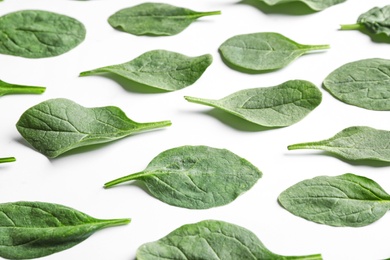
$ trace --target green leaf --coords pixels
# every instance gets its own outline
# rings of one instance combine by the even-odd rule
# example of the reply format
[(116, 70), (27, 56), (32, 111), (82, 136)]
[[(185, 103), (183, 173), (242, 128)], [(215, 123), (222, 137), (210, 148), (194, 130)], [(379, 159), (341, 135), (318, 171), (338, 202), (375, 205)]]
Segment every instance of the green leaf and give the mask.
[(364, 160), (364, 159), (390, 162), (390, 148), (388, 145), (388, 140), (390, 140), (390, 131), (380, 130), (363, 126), (355, 126), (344, 129), (333, 137), (328, 139), (316, 142), (301, 143), (288, 146), (288, 150), (303, 149), (317, 149), (331, 152), (341, 156), (349, 160)]
[(0, 17), (0, 53), (5, 54), (19, 56), (29, 58), (40, 58), (56, 56), (64, 53), (74, 48), (84, 40), (86, 32), (84, 25), (77, 20), (73, 18), (59, 14), (46, 11), (34, 10), (24, 10), (11, 13)]
[(143, 35), (166, 36), (178, 34), (186, 28), (197, 19), (204, 16), (215, 15), (219, 15), (221, 11), (203, 12), (198, 12), (188, 9), (161, 3), (144, 3), (128, 8), (122, 9), (109, 17), (108, 21), (111, 26), (118, 29), (135, 35)]
[(313, 10), (318, 11), (320, 11), (337, 4), (345, 2), (347, 0), (320, 0), (322, 1), (314, 0), (258, 0), (264, 2), (269, 5), (275, 5), (284, 3), (301, 2), (305, 4), (310, 8)]
[(186, 96), (185, 99), (188, 101), (218, 108), (251, 122), (260, 125), (268, 127), (279, 127), (292, 125), (302, 119), (321, 103), (322, 95), (319, 89), (313, 84), (307, 81), (299, 80), (291, 80), (274, 87), (247, 89), (236, 92), (219, 100), (204, 99)]
[(248, 260), (251, 259), (256, 260), (260, 259), (279, 260), (297, 259), (306, 260), (322, 260), (321, 255), (295, 256), (283, 256), (275, 254), (268, 250), (258, 238), (250, 231), (242, 227), (226, 222), (214, 220), (206, 220), (197, 223), (184, 225), (175, 230), (159, 240), (141, 245), (138, 249), (136, 256), (138, 260), (169, 259), (187, 259), (210, 260), (217, 260), (221, 259), (228, 260), (244, 259)]
[(40, 94), (44, 92), (45, 92), (46, 88), (44, 87), (28, 86), (12, 84), (5, 82), (0, 80), (0, 96), (6, 95), (9, 94)]
[(334, 177), (322, 176), (300, 182), (289, 188), (280, 194), (279, 199), (280, 204), (287, 210), (293, 214), (314, 222), (334, 226), (343, 226), (358, 227), (365, 226), (374, 222), (381, 218), (390, 208), (390, 195), (383, 190), (377, 183), (370, 179), (352, 174), (346, 174)]
[(125, 137), (134, 133), (148, 130), (171, 125), (171, 121), (167, 121), (148, 123), (137, 123), (128, 118), (123, 111), (118, 108), (113, 106), (92, 108), (85, 108), (72, 101), (65, 99), (51, 99), (34, 106), (25, 111), (19, 120), (16, 125), (19, 132), (36, 150), (51, 158), (56, 157), (65, 152), (78, 147), (95, 144), (109, 142)]
[(377, 110), (386, 111), (390, 110), (390, 60), (376, 58), (371, 59), (366, 59), (352, 62), (344, 65), (335, 70), (324, 79), (323, 87), (336, 98), (345, 103), (367, 109), (372, 110)]
[(40, 202), (15, 202), (0, 204), (0, 256), (7, 259), (31, 259), (50, 255), (65, 250), (74, 246), (86, 239), (95, 232), (104, 228), (120, 225), (128, 224), (131, 219), (113, 219), (105, 220), (97, 219), (71, 208), (56, 204)]
[(383, 33), (390, 37), (390, 4), (381, 8), (375, 7), (364, 13), (359, 16), (356, 24), (341, 25), (341, 30), (358, 30), (363, 28), (367, 28), (371, 33), (378, 34)]
[(5, 158), (0, 158), (0, 163), (2, 163), (15, 162), (16, 161), (15, 157), (7, 157)]
[(151, 194), (158, 199), (164, 202), (175, 206), (193, 209), (205, 209), (225, 205), (231, 202), (235, 199), (242, 193), (250, 189), (262, 175), (258, 169), (246, 160), (225, 149), (218, 149), (205, 146), (183, 146), (164, 151), (157, 156), (152, 160), (144, 171), (126, 176), (109, 182), (105, 184), (105, 189), (121, 183), (133, 180), (138, 180), (143, 181)]
[(106, 72), (116, 74), (130, 80), (152, 87), (168, 91), (175, 91), (186, 87), (196, 82), (212, 62), (212, 56), (208, 54), (196, 57), (190, 57), (177, 53), (164, 50), (154, 50), (145, 53), (131, 61), (121, 64), (104, 67), (80, 73), (80, 76), (87, 76)]
[(228, 39), (219, 48), (220, 54), (227, 64), (239, 68), (237, 69), (247, 70), (255, 72), (259, 72), (279, 69), (284, 67), (294, 60), (306, 53), (311, 51), (318, 50), (328, 49), (330, 45), (305, 45), (299, 44), (280, 34), (276, 33), (264, 32), (266, 33), (258, 33), (238, 35)]

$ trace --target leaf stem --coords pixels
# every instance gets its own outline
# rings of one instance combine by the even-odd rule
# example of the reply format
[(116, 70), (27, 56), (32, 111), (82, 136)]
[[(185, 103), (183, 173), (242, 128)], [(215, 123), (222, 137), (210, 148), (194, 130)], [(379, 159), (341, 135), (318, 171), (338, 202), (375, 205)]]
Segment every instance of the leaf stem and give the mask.
[(170, 126), (172, 125), (171, 121), (167, 120), (165, 121), (154, 122), (148, 123), (140, 123), (140, 126), (139, 131), (151, 130), (153, 129), (165, 127)]
[(105, 72), (99, 69), (95, 69), (93, 70), (85, 71), (80, 73), (79, 75), (80, 77), (94, 75), (98, 73), (100, 73)]
[(131, 221), (131, 219), (129, 218), (125, 218), (121, 219), (112, 219), (104, 220), (105, 225), (103, 226), (108, 227), (123, 225), (129, 224)]
[(362, 24), (343, 24), (345, 25), (340, 25), (340, 30), (359, 30), (364, 28), (364, 25)]
[(104, 188), (109, 188), (118, 184), (129, 181), (134, 180), (136, 180), (143, 177), (144, 176), (148, 174), (143, 172), (137, 172), (139, 173), (135, 173), (122, 177), (119, 178), (108, 182), (104, 184)]
[(324, 45), (307, 45), (307, 49), (312, 50), (322, 50), (329, 49), (330, 47), (330, 45), (326, 44)]
[(0, 96), (8, 94), (42, 94), (46, 89), (45, 87), (35, 86), (29, 86), (13, 84), (10, 84), (6, 82), (0, 80)]
[(208, 12), (202, 12), (198, 13), (199, 15), (199, 17), (206, 16), (216, 15), (220, 15), (221, 13), (221, 11), (212, 11)]
[(199, 98), (195, 97), (188, 96), (184, 96), (185, 99), (190, 102), (204, 105), (211, 106), (215, 106), (216, 104), (216, 100), (206, 99)]
[(289, 260), (295, 259), (300, 260), (321, 260), (323, 259), (321, 254), (312, 254), (314, 255), (298, 256), (290, 256), (284, 257)]
[(0, 158), (0, 163), (2, 163), (15, 162), (16, 160), (16, 158), (14, 157), (8, 157), (4, 158)]
[(311, 142), (309, 143), (301, 143), (290, 145), (286, 148), (289, 150), (307, 149), (317, 149), (318, 145), (316, 142)]

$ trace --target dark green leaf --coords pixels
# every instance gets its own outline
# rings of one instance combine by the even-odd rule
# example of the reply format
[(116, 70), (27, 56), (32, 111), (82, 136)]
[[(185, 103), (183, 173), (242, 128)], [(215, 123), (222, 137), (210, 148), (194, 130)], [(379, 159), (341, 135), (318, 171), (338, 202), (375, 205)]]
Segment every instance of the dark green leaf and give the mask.
[(0, 163), (5, 163), (12, 162), (16, 161), (15, 157), (7, 157), (5, 158), (0, 158)]
[(12, 84), (5, 82), (0, 80), (0, 96), (1, 96), (9, 94), (40, 94), (44, 92), (46, 88), (44, 87), (28, 86)]
[(367, 28), (371, 33), (378, 34), (383, 33), (390, 37), (390, 4), (381, 8), (375, 7), (364, 13), (359, 16), (356, 24), (345, 25), (341, 25), (341, 30), (352, 30), (356, 29)]
[(65, 250), (74, 246), (86, 239), (98, 230), (112, 226), (128, 224), (131, 219), (114, 219), (106, 220), (96, 219), (71, 208), (56, 204), (40, 202), (14, 202), (10, 203), (0, 204), (0, 256), (9, 259), (29, 259), (41, 257)]
[(238, 260), (236, 259), (255, 260), (265, 259), (272, 260), (286, 260), (290, 259), (311, 260), (322, 260), (321, 255), (295, 256), (283, 256), (275, 254), (268, 250), (258, 238), (251, 231), (239, 226), (225, 222), (213, 220), (207, 220), (196, 223), (184, 225), (170, 233), (166, 236), (154, 242), (147, 243), (140, 246), (137, 251), (137, 260), (172, 259), (183, 260), (187, 259), (208, 260)]
[(56, 56), (69, 51), (78, 45), (84, 40), (86, 32), (84, 25), (75, 19), (70, 17), (55, 13), (37, 10), (25, 10), (14, 12), (0, 17), (0, 53), (31, 58), (40, 58)]
[(340, 67), (327, 76), (323, 83), (324, 88), (336, 98), (345, 103), (367, 109), (374, 110), (390, 110), (390, 60), (376, 58), (372, 58), (348, 63)]
[(144, 171), (126, 176), (104, 184), (106, 188), (128, 181), (135, 180), (139, 180), (145, 183), (151, 194), (160, 200), (171, 205), (187, 208), (196, 209), (205, 209), (224, 205), (230, 203), (242, 193), (250, 189), (262, 175), (258, 169), (246, 160), (225, 149), (218, 149), (205, 146), (182, 146), (165, 151), (161, 153), (152, 160)]
[(212, 56), (208, 54), (196, 57), (190, 57), (177, 53), (164, 50), (154, 50), (145, 53), (131, 61), (121, 64), (104, 67), (80, 73), (80, 76), (87, 76), (107, 72), (116, 74), (133, 81), (152, 87), (168, 91), (175, 91), (191, 85), (196, 82), (212, 62)]
[(347, 128), (338, 133), (333, 137), (328, 139), (316, 142), (301, 143), (288, 146), (288, 150), (303, 149), (316, 149), (328, 151), (339, 155), (349, 160), (361, 160), (365, 159), (382, 161), (386, 162), (390, 162), (390, 148), (388, 145), (390, 138), (390, 131), (380, 130), (363, 126), (356, 126)]
[(262, 1), (269, 5), (273, 5), (285, 3), (300, 2), (301, 2), (305, 4), (310, 8), (316, 11), (320, 11), (329, 7), (346, 1), (347, 0), (319, 0), (321, 1), (315, 0), (260, 0), (258, 1)]
[(72, 101), (65, 99), (51, 99), (34, 106), (25, 111), (17, 123), (17, 128), (21, 135), (37, 150), (47, 156), (52, 158), (72, 149), (83, 146), (113, 141), (125, 137), (134, 133), (171, 125), (170, 121), (155, 122), (149, 123), (137, 123), (128, 118), (123, 111), (118, 108), (113, 106), (92, 108), (85, 108)]
[(190, 25), (194, 21), (200, 17), (212, 15), (217, 15), (221, 13), (220, 11), (206, 12), (198, 12), (188, 9), (174, 6), (162, 3), (145, 3), (131, 7), (123, 9), (110, 16), (108, 20), (109, 24), (113, 27), (135, 35), (152, 35), (161, 36), (178, 34)]
[(288, 126), (301, 120), (309, 113), (321, 103), (322, 95), (319, 89), (313, 84), (307, 81), (299, 80), (291, 80), (277, 86), (265, 88), (260, 88), (248, 89), (239, 91), (219, 100), (213, 100), (190, 97), (185, 97), (185, 99), (191, 102), (202, 104), (218, 108), (251, 122), (260, 125), (270, 127), (275, 127)]
[(289, 188), (280, 194), (279, 201), (282, 206), (293, 214), (311, 221), (332, 226), (343, 226), (358, 227), (365, 226), (374, 222), (381, 218), (390, 208), (390, 195), (385, 192), (377, 183), (370, 179), (352, 174), (346, 174), (334, 177), (322, 176), (300, 182)]
[(265, 33), (258, 33), (239, 35), (233, 37), (225, 41), (219, 48), (221, 55), (228, 64), (238, 67), (240, 69), (258, 72), (279, 69), (284, 67), (297, 58), (306, 53), (312, 51), (325, 49), (329, 48), (329, 45), (305, 45), (299, 44), (280, 34), (267, 32)]

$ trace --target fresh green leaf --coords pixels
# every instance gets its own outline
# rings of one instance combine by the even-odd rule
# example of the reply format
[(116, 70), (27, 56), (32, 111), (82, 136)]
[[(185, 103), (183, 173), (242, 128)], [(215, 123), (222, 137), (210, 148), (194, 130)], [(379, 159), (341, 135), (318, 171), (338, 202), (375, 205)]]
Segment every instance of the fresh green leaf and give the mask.
[(0, 163), (5, 163), (12, 162), (16, 161), (15, 157), (7, 157), (5, 158), (0, 158)]
[(365, 59), (348, 63), (340, 67), (327, 76), (323, 83), (323, 87), (336, 98), (345, 103), (367, 109), (372, 110), (390, 110), (390, 60), (375, 58), (372, 59)]
[(251, 122), (260, 125), (268, 127), (279, 127), (292, 125), (302, 119), (321, 103), (322, 95), (319, 89), (313, 84), (307, 81), (299, 80), (292, 80), (273, 87), (248, 89), (239, 91), (219, 100), (204, 99), (186, 96), (185, 99), (188, 101), (218, 108)]
[(95, 232), (104, 228), (120, 225), (128, 224), (131, 219), (113, 219), (105, 220), (97, 219), (71, 208), (56, 204), (40, 202), (14, 202), (8, 203), (0, 204), (0, 256), (7, 259), (31, 259), (50, 255), (65, 250), (74, 246), (86, 239)]
[(137, 260), (172, 259), (187, 259), (210, 260), (217, 260), (222, 259), (226, 260), (249, 259), (257, 260), (261, 259), (278, 260), (298, 259), (305, 260), (321, 260), (322, 258), (320, 254), (304, 256), (283, 256), (275, 254), (267, 249), (254, 233), (242, 227), (226, 222), (214, 220), (207, 220), (196, 223), (184, 225), (175, 230), (159, 240), (141, 245), (137, 251)]
[(0, 53), (5, 54), (19, 56), (29, 58), (40, 58), (56, 56), (64, 53), (74, 48), (84, 40), (86, 32), (84, 25), (77, 20), (73, 18), (63, 15), (46, 11), (34, 10), (24, 10), (11, 13), (0, 17)]
[(367, 28), (371, 33), (378, 34), (383, 33), (390, 37), (390, 4), (381, 8), (375, 7), (364, 13), (359, 16), (356, 24), (341, 25), (341, 30), (358, 30), (363, 28)]
[(65, 99), (51, 99), (34, 106), (25, 111), (19, 120), (16, 125), (19, 132), (36, 150), (51, 158), (56, 157), (65, 152), (78, 147), (95, 144), (109, 142), (125, 137), (134, 133), (166, 126), (170, 126), (171, 122), (167, 121), (147, 123), (137, 123), (127, 117), (123, 111), (118, 108), (113, 106), (92, 108), (86, 108), (72, 101)]
[(12, 84), (5, 82), (0, 80), (0, 96), (1, 96), (9, 94), (40, 94), (44, 92), (46, 88), (44, 87), (28, 86)]
[(300, 2), (304, 3), (305, 4), (310, 8), (313, 10), (318, 11), (320, 11), (337, 4), (345, 2), (347, 0), (320, 0), (322, 1), (314, 0), (258, 0), (264, 2), (269, 5), (273, 5), (285, 3)]
[(355, 126), (344, 129), (333, 137), (328, 139), (316, 142), (301, 143), (288, 146), (288, 150), (303, 149), (317, 149), (331, 152), (341, 156), (349, 160), (364, 160), (364, 159), (390, 162), (390, 148), (388, 145), (388, 140), (390, 140), (390, 131), (380, 130), (363, 126)]
[(121, 64), (104, 67), (80, 73), (80, 76), (87, 76), (106, 72), (116, 74), (130, 80), (152, 87), (168, 91), (175, 91), (191, 85), (196, 82), (212, 62), (212, 56), (208, 54), (196, 57), (190, 57), (177, 53), (164, 50), (154, 50), (145, 53), (131, 61)]
[(205, 146), (183, 146), (164, 151), (157, 156), (152, 160), (144, 171), (126, 176), (109, 182), (105, 184), (105, 189), (121, 183), (133, 180), (138, 180), (143, 181), (151, 194), (158, 199), (164, 202), (175, 206), (193, 209), (205, 209), (225, 205), (231, 202), (235, 199), (242, 193), (250, 189), (262, 175), (258, 169), (246, 160), (225, 149), (218, 149)]
[(135, 35), (143, 35), (166, 36), (178, 34), (186, 28), (197, 19), (204, 16), (217, 15), (221, 13), (220, 11), (204, 12), (198, 12), (188, 9), (174, 6), (162, 3), (144, 3), (132, 7), (123, 9), (110, 16), (108, 20), (109, 24), (113, 27)]
[(334, 226), (343, 226), (358, 227), (365, 226), (374, 222), (381, 218), (390, 208), (390, 195), (383, 190), (377, 183), (370, 179), (352, 174), (346, 174), (333, 177), (325, 176), (321, 176), (297, 183), (280, 194), (279, 199), (280, 204), (287, 210), (293, 214), (314, 222)]
[(266, 33), (258, 33), (239, 35), (230, 38), (223, 43), (219, 48), (220, 53), (228, 65), (233, 65), (239, 69), (257, 72), (280, 69), (286, 66), (291, 62), (306, 53), (316, 50), (328, 49), (330, 45), (305, 45), (299, 44), (280, 34), (276, 33), (264, 32)]

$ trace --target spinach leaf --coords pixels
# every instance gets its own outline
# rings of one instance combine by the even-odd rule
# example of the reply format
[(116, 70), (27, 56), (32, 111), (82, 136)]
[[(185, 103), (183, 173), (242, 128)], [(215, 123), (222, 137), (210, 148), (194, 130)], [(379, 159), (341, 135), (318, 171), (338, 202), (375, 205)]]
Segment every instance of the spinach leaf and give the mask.
[(383, 33), (390, 37), (390, 4), (381, 8), (375, 7), (364, 13), (359, 16), (356, 24), (341, 25), (341, 30), (358, 30), (364, 28), (368, 29), (371, 33), (378, 34)]
[(328, 151), (339, 155), (349, 160), (361, 160), (365, 159), (382, 161), (386, 162), (390, 162), (390, 147), (388, 147), (388, 140), (390, 140), (390, 131), (380, 130), (363, 126), (355, 126), (344, 129), (333, 137), (328, 139), (316, 142), (301, 143), (288, 146), (288, 150), (303, 149), (316, 149)]
[(123, 9), (110, 16), (108, 20), (109, 24), (113, 27), (135, 35), (143, 35), (166, 36), (178, 34), (186, 28), (197, 19), (204, 16), (215, 15), (221, 14), (221, 11), (203, 12), (198, 12), (188, 9), (174, 6), (162, 3), (144, 3), (132, 7)]
[(80, 73), (80, 76), (86, 76), (106, 72), (116, 74), (130, 80), (152, 87), (168, 91), (175, 91), (191, 85), (196, 82), (212, 62), (212, 56), (208, 54), (196, 57), (190, 57), (177, 53), (164, 50), (154, 50), (145, 53), (131, 61), (121, 64), (104, 67)]
[(138, 180), (143, 181), (151, 194), (158, 199), (164, 202), (175, 206), (193, 209), (205, 209), (225, 205), (231, 202), (235, 199), (242, 193), (250, 189), (262, 175), (258, 169), (246, 160), (225, 149), (218, 149), (205, 146), (183, 146), (164, 151), (154, 158), (149, 164), (144, 171), (129, 175), (106, 183), (103, 187), (108, 188), (121, 183), (133, 180)]
[(305, 4), (310, 8), (313, 10), (318, 11), (320, 11), (337, 4), (345, 2), (347, 0), (320, 0), (322, 1), (314, 0), (258, 0), (264, 2), (269, 5), (273, 5), (285, 3), (300, 2), (304, 3)]
[(32, 107), (25, 111), (19, 120), (16, 125), (19, 132), (36, 150), (51, 158), (56, 157), (65, 152), (78, 147), (95, 144), (109, 142), (125, 137), (134, 133), (166, 126), (170, 126), (171, 122), (167, 121), (147, 123), (137, 123), (127, 117), (124, 112), (117, 107), (111, 106), (106, 107), (88, 108), (82, 106), (68, 99), (50, 99)]
[(185, 99), (188, 101), (218, 108), (251, 122), (260, 125), (268, 127), (277, 127), (288, 126), (301, 120), (309, 113), (321, 103), (322, 95), (319, 89), (313, 84), (307, 81), (301, 80), (291, 80), (276, 86), (264, 88), (257, 88), (241, 90), (219, 100), (204, 99), (186, 96)]
[(383, 190), (377, 183), (370, 179), (350, 173), (334, 177), (322, 176), (300, 182), (294, 185), (281, 193), (278, 199), (281, 205), (287, 210), (293, 214), (314, 222), (334, 226), (343, 226), (358, 227), (365, 226), (374, 222), (381, 218), (390, 208), (390, 195)]
[(63, 15), (46, 11), (34, 10), (24, 10), (11, 13), (0, 17), (0, 53), (5, 54), (19, 56), (29, 58), (40, 58), (56, 56), (64, 53), (74, 48), (84, 40), (86, 33), (84, 25), (77, 20), (73, 18)]
[(184, 225), (178, 228), (159, 240), (141, 245), (138, 249), (136, 255), (138, 260), (167, 259), (187, 259), (210, 260), (217, 260), (222, 259), (226, 260), (247, 259), (251, 259), (255, 260), (260, 259), (285, 260), (289, 259), (318, 260), (322, 259), (320, 254), (304, 256), (283, 256), (275, 254), (267, 249), (254, 233), (242, 227), (226, 222), (214, 220), (206, 220), (197, 223)]
[(94, 218), (76, 210), (68, 207), (56, 204), (41, 202), (13, 202), (9, 203), (0, 204), (0, 256), (7, 259), (31, 259), (45, 256), (65, 250), (74, 246), (86, 239), (95, 232), (101, 229), (113, 226), (128, 224), (131, 219), (115, 219), (103, 220)]
[(371, 59), (366, 59), (352, 62), (344, 65), (335, 70), (325, 78), (322, 86), (336, 98), (345, 103), (367, 109), (372, 110), (390, 110), (390, 60), (376, 58)]
[(46, 88), (45, 87), (27, 86), (12, 84), (5, 82), (0, 80), (0, 96), (6, 95), (9, 94), (40, 94), (44, 92)]
[(0, 158), (0, 163), (5, 163), (12, 162), (16, 161), (15, 157), (7, 157), (5, 158)]
[(277, 33), (264, 32), (262, 33), (258, 33), (239, 35), (230, 38), (223, 43), (219, 48), (220, 53), (222, 57), (227, 64), (242, 70), (257, 72), (280, 69), (286, 66), (295, 59), (308, 52), (316, 50), (328, 49), (330, 45), (304, 45), (297, 43), (282, 35)]

